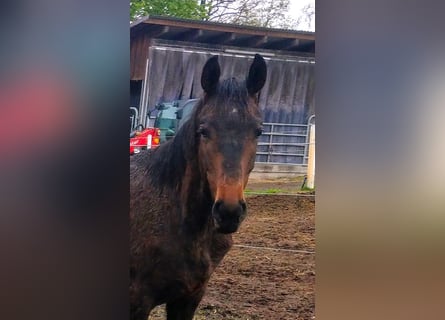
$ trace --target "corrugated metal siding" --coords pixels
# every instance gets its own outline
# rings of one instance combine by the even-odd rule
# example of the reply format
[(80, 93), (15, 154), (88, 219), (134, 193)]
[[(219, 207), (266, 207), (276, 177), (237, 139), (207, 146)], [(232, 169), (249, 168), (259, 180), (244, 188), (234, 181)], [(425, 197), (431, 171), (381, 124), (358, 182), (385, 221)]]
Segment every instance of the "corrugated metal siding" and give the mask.
[[(214, 52), (190, 48), (181, 49), (151, 46), (149, 57), (149, 74), (148, 89), (145, 93), (148, 98), (148, 109), (152, 109), (158, 102), (182, 99), (200, 98), (202, 91), (200, 79), (203, 66), (209, 57), (215, 54), (219, 54), (219, 60), (221, 67), (222, 79), (233, 76), (241, 79), (245, 78), (253, 56), (229, 55), (215, 50)], [(263, 112), (265, 122), (296, 124), (305, 124), (309, 116), (314, 113), (314, 63), (300, 62), (298, 57), (293, 59), (276, 57), (265, 57), (268, 68), (268, 76), (265, 85), (260, 94), (260, 107)]]
[(314, 64), (304, 63), (297, 60), (291, 61), (287, 61), (271, 59), (267, 60), (268, 72), (268, 78), (260, 96), (260, 106), (263, 112), (265, 122), (293, 124), (301, 124), (306, 123), (308, 117), (314, 110), (313, 102), (314, 86)]

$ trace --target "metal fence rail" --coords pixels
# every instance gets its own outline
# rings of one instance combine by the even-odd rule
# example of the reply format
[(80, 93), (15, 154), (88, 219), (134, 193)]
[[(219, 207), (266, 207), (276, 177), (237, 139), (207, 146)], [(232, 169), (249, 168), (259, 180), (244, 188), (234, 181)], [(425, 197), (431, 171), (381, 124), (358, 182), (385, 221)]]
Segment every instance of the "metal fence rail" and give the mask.
[(315, 119), (312, 115), (307, 124), (295, 124), (273, 123), (263, 123), (264, 132), (260, 138), (258, 144), (256, 162), (261, 163), (295, 164), (298, 165), (307, 166), (309, 137), (309, 123)]

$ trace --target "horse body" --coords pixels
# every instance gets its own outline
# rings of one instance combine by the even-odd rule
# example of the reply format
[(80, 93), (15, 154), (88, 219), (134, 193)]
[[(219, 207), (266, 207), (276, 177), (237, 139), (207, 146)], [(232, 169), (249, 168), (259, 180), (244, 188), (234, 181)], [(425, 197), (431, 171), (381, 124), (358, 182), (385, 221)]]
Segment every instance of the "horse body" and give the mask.
[(153, 150), (146, 151), (132, 158), (130, 168), (130, 297), (131, 320), (145, 320), (152, 309), (157, 305), (166, 303), (167, 319), (192, 319), (195, 311), (204, 294), (209, 278), (232, 245), (231, 233), (235, 232), (247, 213), (243, 191), (254, 162), (257, 136), (261, 119), (255, 95), (264, 84), (266, 73), (264, 60), (257, 55), (251, 67), (246, 83), (241, 84), (232, 78), (219, 84), (219, 65), (215, 57), (210, 59), (204, 67), (201, 81), (206, 95), (198, 104), (190, 120), (186, 122), (173, 139)]

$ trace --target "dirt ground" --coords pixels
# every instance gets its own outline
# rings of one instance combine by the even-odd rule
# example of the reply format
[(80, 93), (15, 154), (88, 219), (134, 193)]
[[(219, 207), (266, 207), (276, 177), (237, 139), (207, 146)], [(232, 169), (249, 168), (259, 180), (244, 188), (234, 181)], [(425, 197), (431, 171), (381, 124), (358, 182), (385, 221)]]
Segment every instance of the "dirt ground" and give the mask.
[[(288, 319), (305, 320), (314, 319), (315, 253), (315, 199), (310, 196), (287, 196), (271, 194), (267, 195), (247, 195), (248, 216), (234, 237), (235, 245), (212, 276), (206, 294), (197, 311), (194, 320), (207, 319), (211, 320), (234, 319), (246, 320), (267, 319)], [(149, 319), (165, 319), (162, 305), (153, 311)], [(255, 190), (271, 187), (268, 182), (259, 181), (257, 186), (253, 180), (250, 186)], [(274, 188), (280, 189), (275, 183)]]

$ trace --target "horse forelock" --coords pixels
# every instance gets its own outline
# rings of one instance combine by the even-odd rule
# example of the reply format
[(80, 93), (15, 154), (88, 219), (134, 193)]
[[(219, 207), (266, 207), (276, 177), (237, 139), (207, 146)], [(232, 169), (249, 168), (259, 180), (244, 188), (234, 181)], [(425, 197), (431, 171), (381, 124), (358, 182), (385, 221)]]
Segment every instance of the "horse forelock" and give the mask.
[(204, 114), (206, 118), (213, 118), (219, 120), (226, 120), (233, 123), (242, 122), (247, 119), (251, 118), (251, 116), (260, 117), (259, 108), (255, 97), (250, 97), (247, 90), (245, 81), (240, 81), (235, 78), (229, 78), (219, 83), (216, 92), (208, 96), (206, 96), (202, 102), (201, 110), (203, 110), (197, 113)]
[(242, 113), (246, 111), (248, 102), (248, 96), (246, 87), (244, 82), (239, 82), (236, 78), (231, 78), (223, 81), (218, 88), (217, 96), (216, 94), (215, 98), (215, 102), (217, 105), (217, 110), (218, 114), (223, 115), (232, 115), (234, 108), (236, 108), (237, 112)]

